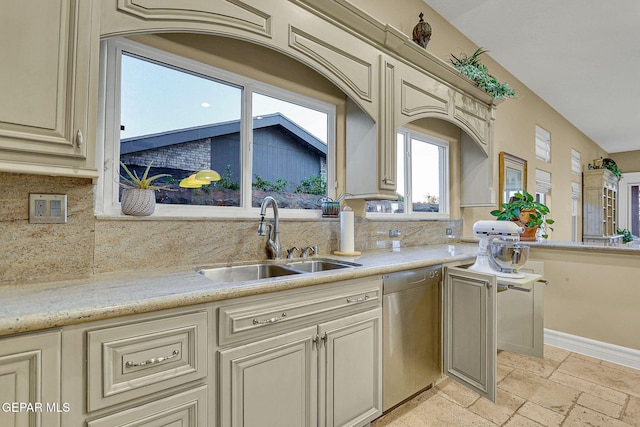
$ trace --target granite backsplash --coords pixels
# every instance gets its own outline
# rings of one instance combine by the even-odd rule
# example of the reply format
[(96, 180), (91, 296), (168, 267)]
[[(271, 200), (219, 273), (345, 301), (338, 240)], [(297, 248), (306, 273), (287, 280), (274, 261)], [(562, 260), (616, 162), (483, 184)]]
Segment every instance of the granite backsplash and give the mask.
[[(254, 219), (170, 218), (96, 218), (94, 214), (94, 185), (88, 179), (0, 173), (0, 232), (3, 244), (3, 255), (0, 259), (0, 284), (18, 284), (89, 277), (94, 274), (118, 271), (180, 267), (265, 259), (265, 238), (257, 235), (258, 216)], [(462, 232), (462, 220), (425, 220), (398, 221), (355, 218), (355, 249), (360, 250), (447, 243), (459, 240)], [(328, 254), (339, 248), (339, 219), (281, 219), (281, 239), (283, 248), (311, 246), (319, 246), (319, 254)], [(28, 220), (28, 205), (29, 193), (55, 193), (68, 195), (68, 222), (64, 224), (30, 224)], [(451, 228), (454, 238), (448, 237), (444, 231)], [(399, 231), (398, 237), (390, 237), (390, 230)]]

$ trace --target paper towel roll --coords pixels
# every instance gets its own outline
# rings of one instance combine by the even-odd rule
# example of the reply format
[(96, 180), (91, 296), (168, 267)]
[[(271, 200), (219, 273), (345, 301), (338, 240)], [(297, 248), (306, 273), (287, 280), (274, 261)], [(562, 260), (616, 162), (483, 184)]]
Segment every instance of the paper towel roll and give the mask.
[(340, 219), (340, 252), (347, 253), (354, 253), (354, 212), (347, 206), (341, 211), (339, 215)]

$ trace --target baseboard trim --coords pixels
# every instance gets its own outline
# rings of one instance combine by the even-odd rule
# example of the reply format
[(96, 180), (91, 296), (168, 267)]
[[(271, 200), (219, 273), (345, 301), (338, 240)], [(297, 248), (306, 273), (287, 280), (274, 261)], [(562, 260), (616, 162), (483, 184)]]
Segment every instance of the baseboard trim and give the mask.
[(633, 349), (603, 342), (548, 329), (544, 329), (544, 343), (552, 346), (562, 348), (574, 352), (582, 354), (640, 370), (640, 350)]

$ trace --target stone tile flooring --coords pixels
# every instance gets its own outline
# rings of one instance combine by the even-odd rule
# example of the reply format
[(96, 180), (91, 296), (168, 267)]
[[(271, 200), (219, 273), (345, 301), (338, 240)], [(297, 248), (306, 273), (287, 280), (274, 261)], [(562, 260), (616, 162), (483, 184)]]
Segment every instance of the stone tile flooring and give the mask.
[(501, 351), (498, 355), (498, 383), (496, 404), (450, 379), (445, 380), (373, 422), (371, 427), (473, 426), (506, 426), (510, 427), (527, 426), (640, 426), (640, 371), (550, 346), (545, 346), (545, 358), (541, 359)]

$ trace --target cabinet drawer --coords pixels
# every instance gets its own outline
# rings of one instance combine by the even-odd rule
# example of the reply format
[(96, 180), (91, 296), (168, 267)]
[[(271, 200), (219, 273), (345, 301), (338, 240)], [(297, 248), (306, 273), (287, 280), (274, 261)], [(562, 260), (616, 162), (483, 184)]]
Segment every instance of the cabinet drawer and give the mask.
[(87, 332), (88, 352), (87, 398), (88, 412), (92, 411), (202, 378), (207, 375), (207, 312), (196, 312), (176, 316), (105, 328)]
[(221, 346), (274, 333), (315, 322), (334, 316), (344, 315), (353, 312), (362, 311), (380, 306), (381, 280), (369, 280), (364, 283), (359, 283), (355, 286), (333, 286), (329, 288), (299, 293), (277, 293), (272, 296), (221, 307), (219, 311), (219, 340)]
[(88, 427), (146, 427), (169, 426), (207, 426), (207, 392), (206, 385), (198, 388), (181, 393), (143, 405), (87, 422)]

